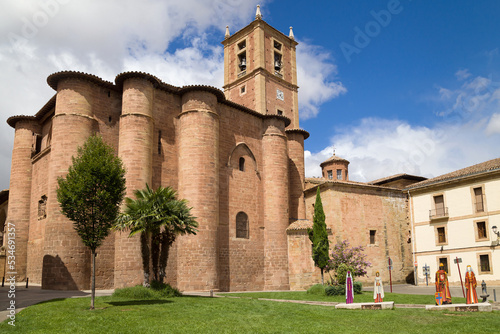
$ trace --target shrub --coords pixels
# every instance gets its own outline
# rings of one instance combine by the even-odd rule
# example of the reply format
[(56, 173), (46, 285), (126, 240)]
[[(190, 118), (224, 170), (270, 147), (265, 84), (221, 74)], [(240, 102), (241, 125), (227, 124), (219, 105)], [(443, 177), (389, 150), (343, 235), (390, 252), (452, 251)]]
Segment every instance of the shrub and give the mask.
[[(345, 295), (345, 285), (330, 285), (325, 288), (325, 294), (328, 296)], [(362, 292), (362, 283), (360, 282), (354, 282), (353, 285), (353, 289), (355, 294), (361, 294)]]
[(314, 285), (307, 290), (307, 294), (320, 295), (325, 295), (325, 289), (324, 285), (320, 284), (315, 284), (317, 285)]
[(137, 285), (137, 286), (119, 289), (116, 289), (113, 294), (113, 297), (132, 299), (141, 300), (147, 300), (163, 298), (176, 297), (183, 296), (177, 289), (171, 287), (170, 285), (153, 281), (150, 288), (145, 287), (141, 285)]

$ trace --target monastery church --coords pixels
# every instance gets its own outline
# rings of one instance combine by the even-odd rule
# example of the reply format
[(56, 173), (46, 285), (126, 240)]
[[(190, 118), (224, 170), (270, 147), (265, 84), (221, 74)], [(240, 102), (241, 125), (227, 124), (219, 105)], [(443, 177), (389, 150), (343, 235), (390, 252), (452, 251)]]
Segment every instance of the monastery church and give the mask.
[[(387, 187), (388, 181), (409, 181), (404, 185), (424, 179), (405, 176), (370, 185), (348, 181), (348, 161), (334, 156), (323, 164), (324, 179), (304, 179), (304, 141), (310, 134), (299, 127), (296, 43), (292, 30), (286, 35), (267, 24), (257, 8), (255, 21), (231, 35), (227, 27), (224, 42), (224, 91), (206, 85), (173, 86), (150, 74), (139, 72), (120, 73), (112, 83), (90, 74), (68, 71), (53, 73), (46, 81), (57, 93), (33, 116), (12, 116), (6, 122), (15, 129), (15, 134), (6, 221), (16, 225), (16, 261), (18, 280), (38, 283), (47, 289), (90, 289), (90, 253), (74, 230), (73, 225), (61, 212), (56, 198), (57, 178), (65, 175), (77, 150), (91, 134), (98, 133), (122, 160), (126, 170), (126, 196), (132, 197), (135, 190), (144, 188), (148, 184), (153, 188), (170, 186), (177, 190), (180, 198), (186, 198), (200, 226), (197, 235), (179, 237), (171, 249), (166, 276), (169, 283), (183, 291), (210, 290), (222, 291), (303, 289), (319, 281), (319, 269), (315, 268), (311, 258), (311, 246), (306, 230), (312, 226), (312, 207), (317, 186), (322, 192), (332, 246), (338, 240), (350, 239), (352, 245), (370, 245), (368, 252), (374, 270), (384, 270), (388, 254), (394, 261), (393, 281), (402, 281), (413, 271), (407, 214), (407, 199), (399, 186)], [(139, 236), (128, 238), (128, 233), (112, 232), (97, 251), (96, 288), (118, 288), (142, 283), (142, 268)]]

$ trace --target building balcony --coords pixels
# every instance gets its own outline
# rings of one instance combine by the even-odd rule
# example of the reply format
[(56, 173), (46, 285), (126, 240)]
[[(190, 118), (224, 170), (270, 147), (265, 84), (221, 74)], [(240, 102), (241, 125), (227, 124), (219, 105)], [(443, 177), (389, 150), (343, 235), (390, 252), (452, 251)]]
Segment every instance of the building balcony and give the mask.
[(448, 207), (445, 207), (441, 208), (429, 210), (429, 216), (430, 220), (446, 218), (448, 218)]

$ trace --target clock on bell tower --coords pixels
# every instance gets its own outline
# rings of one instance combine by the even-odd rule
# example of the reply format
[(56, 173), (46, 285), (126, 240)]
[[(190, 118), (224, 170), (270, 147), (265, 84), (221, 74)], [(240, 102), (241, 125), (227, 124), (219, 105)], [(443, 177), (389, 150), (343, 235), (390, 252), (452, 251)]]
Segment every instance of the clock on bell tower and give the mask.
[(288, 128), (299, 128), (298, 107), (298, 94), (296, 60), (296, 45), (291, 26), (289, 36), (282, 33), (268, 24), (263, 19), (258, 5), (255, 20), (245, 27), (230, 36), (227, 26), (225, 39), (222, 43), (224, 47), (224, 92), (227, 99), (263, 114), (278, 114), (290, 118), (291, 122)]

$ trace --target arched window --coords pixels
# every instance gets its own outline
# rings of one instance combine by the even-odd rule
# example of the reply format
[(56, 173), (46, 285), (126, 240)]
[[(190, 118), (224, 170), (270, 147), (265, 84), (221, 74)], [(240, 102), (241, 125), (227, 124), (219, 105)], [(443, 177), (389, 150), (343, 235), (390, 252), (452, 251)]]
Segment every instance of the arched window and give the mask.
[(249, 229), (248, 218), (247, 214), (243, 212), (239, 212), (236, 216), (236, 238), (244, 238), (248, 239), (249, 237)]
[(239, 169), (240, 171), (244, 171), (245, 167), (245, 159), (242, 157), (240, 157), (239, 160)]

